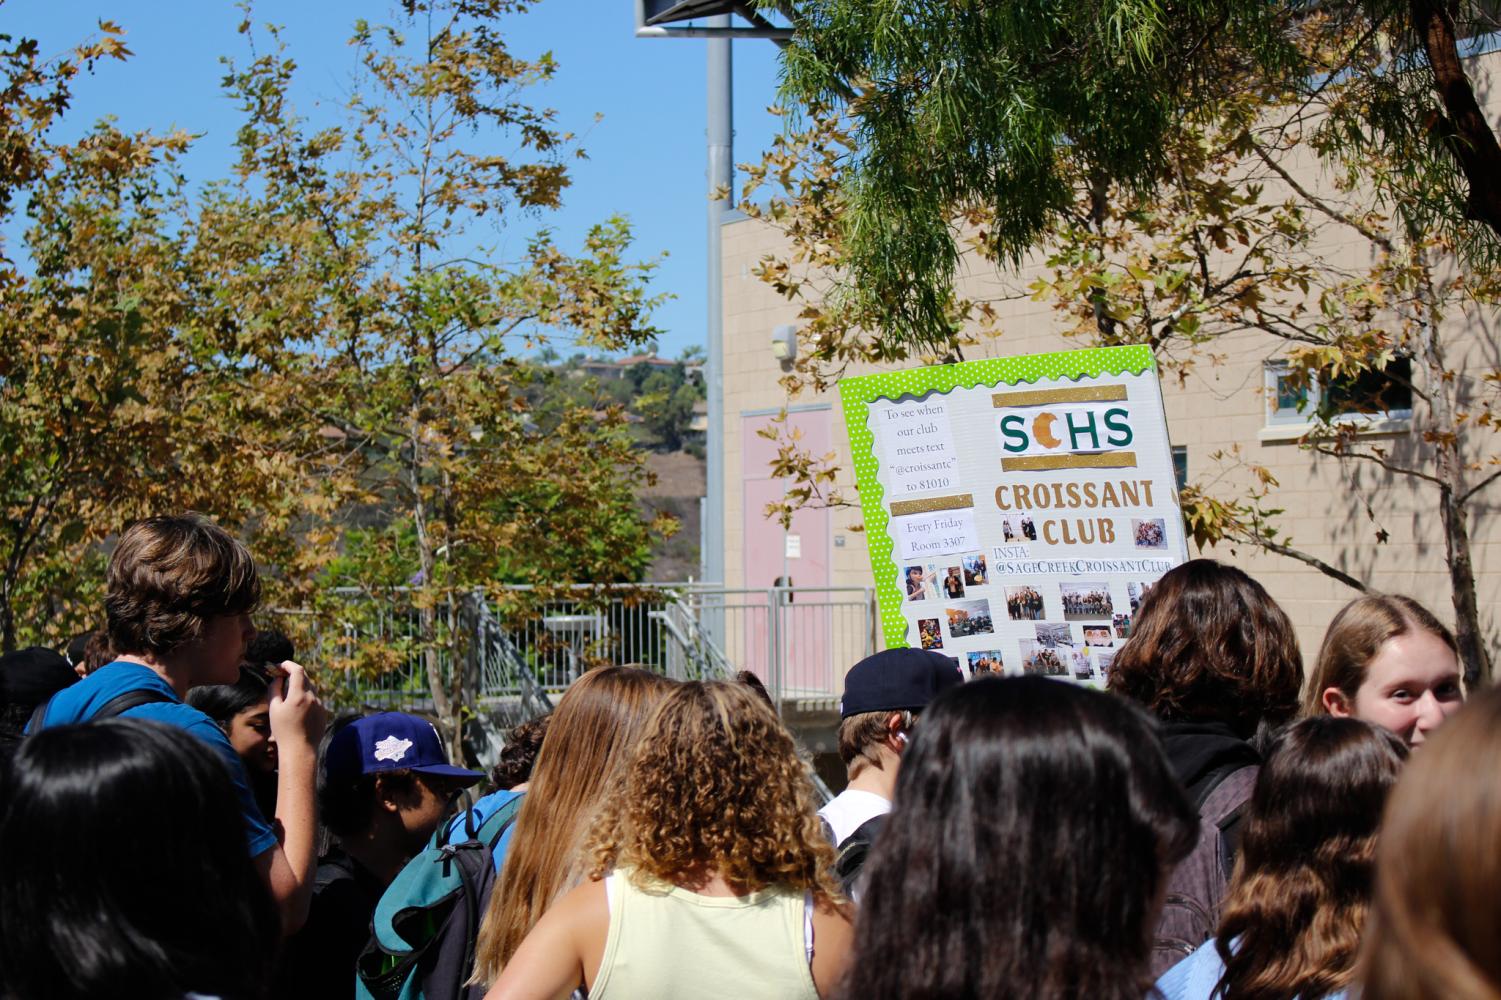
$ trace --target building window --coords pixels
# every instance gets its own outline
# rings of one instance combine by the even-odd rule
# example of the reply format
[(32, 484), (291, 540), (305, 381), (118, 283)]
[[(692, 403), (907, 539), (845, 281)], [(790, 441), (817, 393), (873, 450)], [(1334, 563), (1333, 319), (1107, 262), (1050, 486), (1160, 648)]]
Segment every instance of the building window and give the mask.
[(1176, 486), (1180, 493), (1184, 490), (1187, 484), (1188, 470), (1188, 458), (1186, 446), (1173, 446), (1171, 450), (1173, 467)]
[(1381, 370), (1368, 370), (1356, 376), (1324, 380), (1313, 374), (1299, 383), (1285, 362), (1269, 362), (1264, 369), (1268, 411), (1267, 424), (1272, 427), (1305, 427), (1319, 421), (1334, 423), (1350, 422), (1383, 425), (1393, 421), (1407, 421), (1412, 417), (1411, 358), (1398, 357)]

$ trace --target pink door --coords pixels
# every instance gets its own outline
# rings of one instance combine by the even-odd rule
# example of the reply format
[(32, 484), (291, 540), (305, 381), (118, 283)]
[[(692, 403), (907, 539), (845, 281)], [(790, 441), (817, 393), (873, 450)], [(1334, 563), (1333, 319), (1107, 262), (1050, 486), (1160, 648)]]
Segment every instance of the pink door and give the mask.
[[(772, 424), (772, 416), (742, 417), (744, 450), (743, 479), (744, 514), (743, 557), (746, 589), (763, 590), (780, 583), (800, 588), (826, 588), (830, 583), (831, 528), (828, 510), (804, 509), (795, 513), (789, 529), (764, 514), (767, 504), (782, 500), (787, 483), (770, 477), (770, 465), (777, 452), (777, 443), (757, 435), (757, 431)], [(786, 695), (828, 686), (831, 618), (826, 593), (793, 594), (791, 602), (773, 610), (777, 618), (765, 630), (753, 629), (746, 640), (747, 666), (770, 684), (779, 681), (770, 675), (779, 661), (781, 667), (780, 688)], [(831, 450), (831, 410), (823, 409), (790, 413), (782, 432), (796, 426), (802, 433), (801, 444), (819, 456)]]

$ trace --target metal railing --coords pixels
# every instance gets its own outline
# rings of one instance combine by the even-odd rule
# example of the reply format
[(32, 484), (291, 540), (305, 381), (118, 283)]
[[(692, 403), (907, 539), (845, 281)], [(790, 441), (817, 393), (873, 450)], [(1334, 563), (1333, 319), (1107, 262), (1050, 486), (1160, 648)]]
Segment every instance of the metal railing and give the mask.
[(296, 636), (301, 657), (325, 675), (325, 687), (341, 703), (416, 708), (431, 706), (427, 667), (433, 664), (445, 690), (472, 710), (526, 718), (549, 709), (558, 695), (587, 668), (607, 664), (638, 665), (679, 679), (726, 677), (743, 668), (759, 675), (779, 705), (830, 706), (838, 699), (847, 667), (876, 649), (874, 596), (868, 588), (811, 588), (729, 589), (696, 584), (577, 587), (551, 590), (544, 600), (528, 587), (507, 588), (488, 601), (475, 594), (423, 611), (412, 592), (399, 590), (378, 594), (341, 590), (319, 611), (277, 609), (263, 624), (283, 628)]

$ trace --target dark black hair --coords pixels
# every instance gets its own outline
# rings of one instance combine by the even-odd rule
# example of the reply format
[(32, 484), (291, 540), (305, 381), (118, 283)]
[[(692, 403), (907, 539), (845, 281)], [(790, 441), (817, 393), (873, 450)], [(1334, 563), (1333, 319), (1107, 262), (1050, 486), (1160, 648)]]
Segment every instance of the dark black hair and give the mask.
[(0, 743), (12, 744), (20, 740), (35, 708), (48, 700), (59, 691), (77, 682), (78, 676), (66, 659), (52, 650), (39, 647), (29, 647), (0, 656)]
[(279, 665), (282, 661), (295, 660), (295, 651), (292, 641), (283, 633), (274, 629), (258, 629), (252, 639), (247, 645), (244, 660), (249, 663), (261, 666), (268, 663)]
[(550, 713), (523, 722), (510, 730), (497, 762), (490, 772), (489, 779), (499, 790), (509, 790), (528, 781), (542, 747), (551, 717)]
[(0, 976), (4, 995), (22, 1000), (83, 1000), (124, 993), (147, 1000), (178, 1000), (189, 991), (240, 1000), (262, 997), (280, 935), (277, 911), (248, 854), (242, 813), (225, 767), (209, 747), (182, 729), (140, 720), (114, 719), (44, 730), (21, 743), (6, 774), (0, 830)]
[(1198, 819), (1165, 760), (1151, 720), (1142, 710), (1114, 696), (1042, 677), (983, 678), (944, 692), (924, 713), (900, 767), (892, 811), (872, 854), (856, 929), (855, 953), (840, 995), (851, 998), (1022, 996), (1043, 999), (1141, 1000), (1152, 984), (1148, 961), (1158, 896), (1173, 865), (1189, 853), (1197, 837)]
[(269, 689), (269, 676), (253, 661), (248, 660), (241, 665), (241, 677), (234, 685), (206, 685), (189, 689), (185, 701), (191, 706), (203, 712), (223, 727), (227, 727), (230, 721), (238, 714), (266, 699)]

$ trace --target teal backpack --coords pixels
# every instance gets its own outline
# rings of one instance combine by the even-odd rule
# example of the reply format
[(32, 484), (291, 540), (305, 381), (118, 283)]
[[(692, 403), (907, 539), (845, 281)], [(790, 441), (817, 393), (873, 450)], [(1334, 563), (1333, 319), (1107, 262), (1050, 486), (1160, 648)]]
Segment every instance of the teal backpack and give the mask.
[(459, 822), (443, 824), (426, 847), (405, 866), (381, 897), (372, 919), (372, 937), (356, 961), (356, 997), (360, 1000), (461, 1000), (482, 997), (484, 986), (465, 987), (474, 967), (476, 937), (496, 879), (492, 853), (519, 810), (524, 795), (518, 795), (503, 804), (475, 830), (473, 809), (465, 811), (462, 824), (465, 840), (450, 839)]

